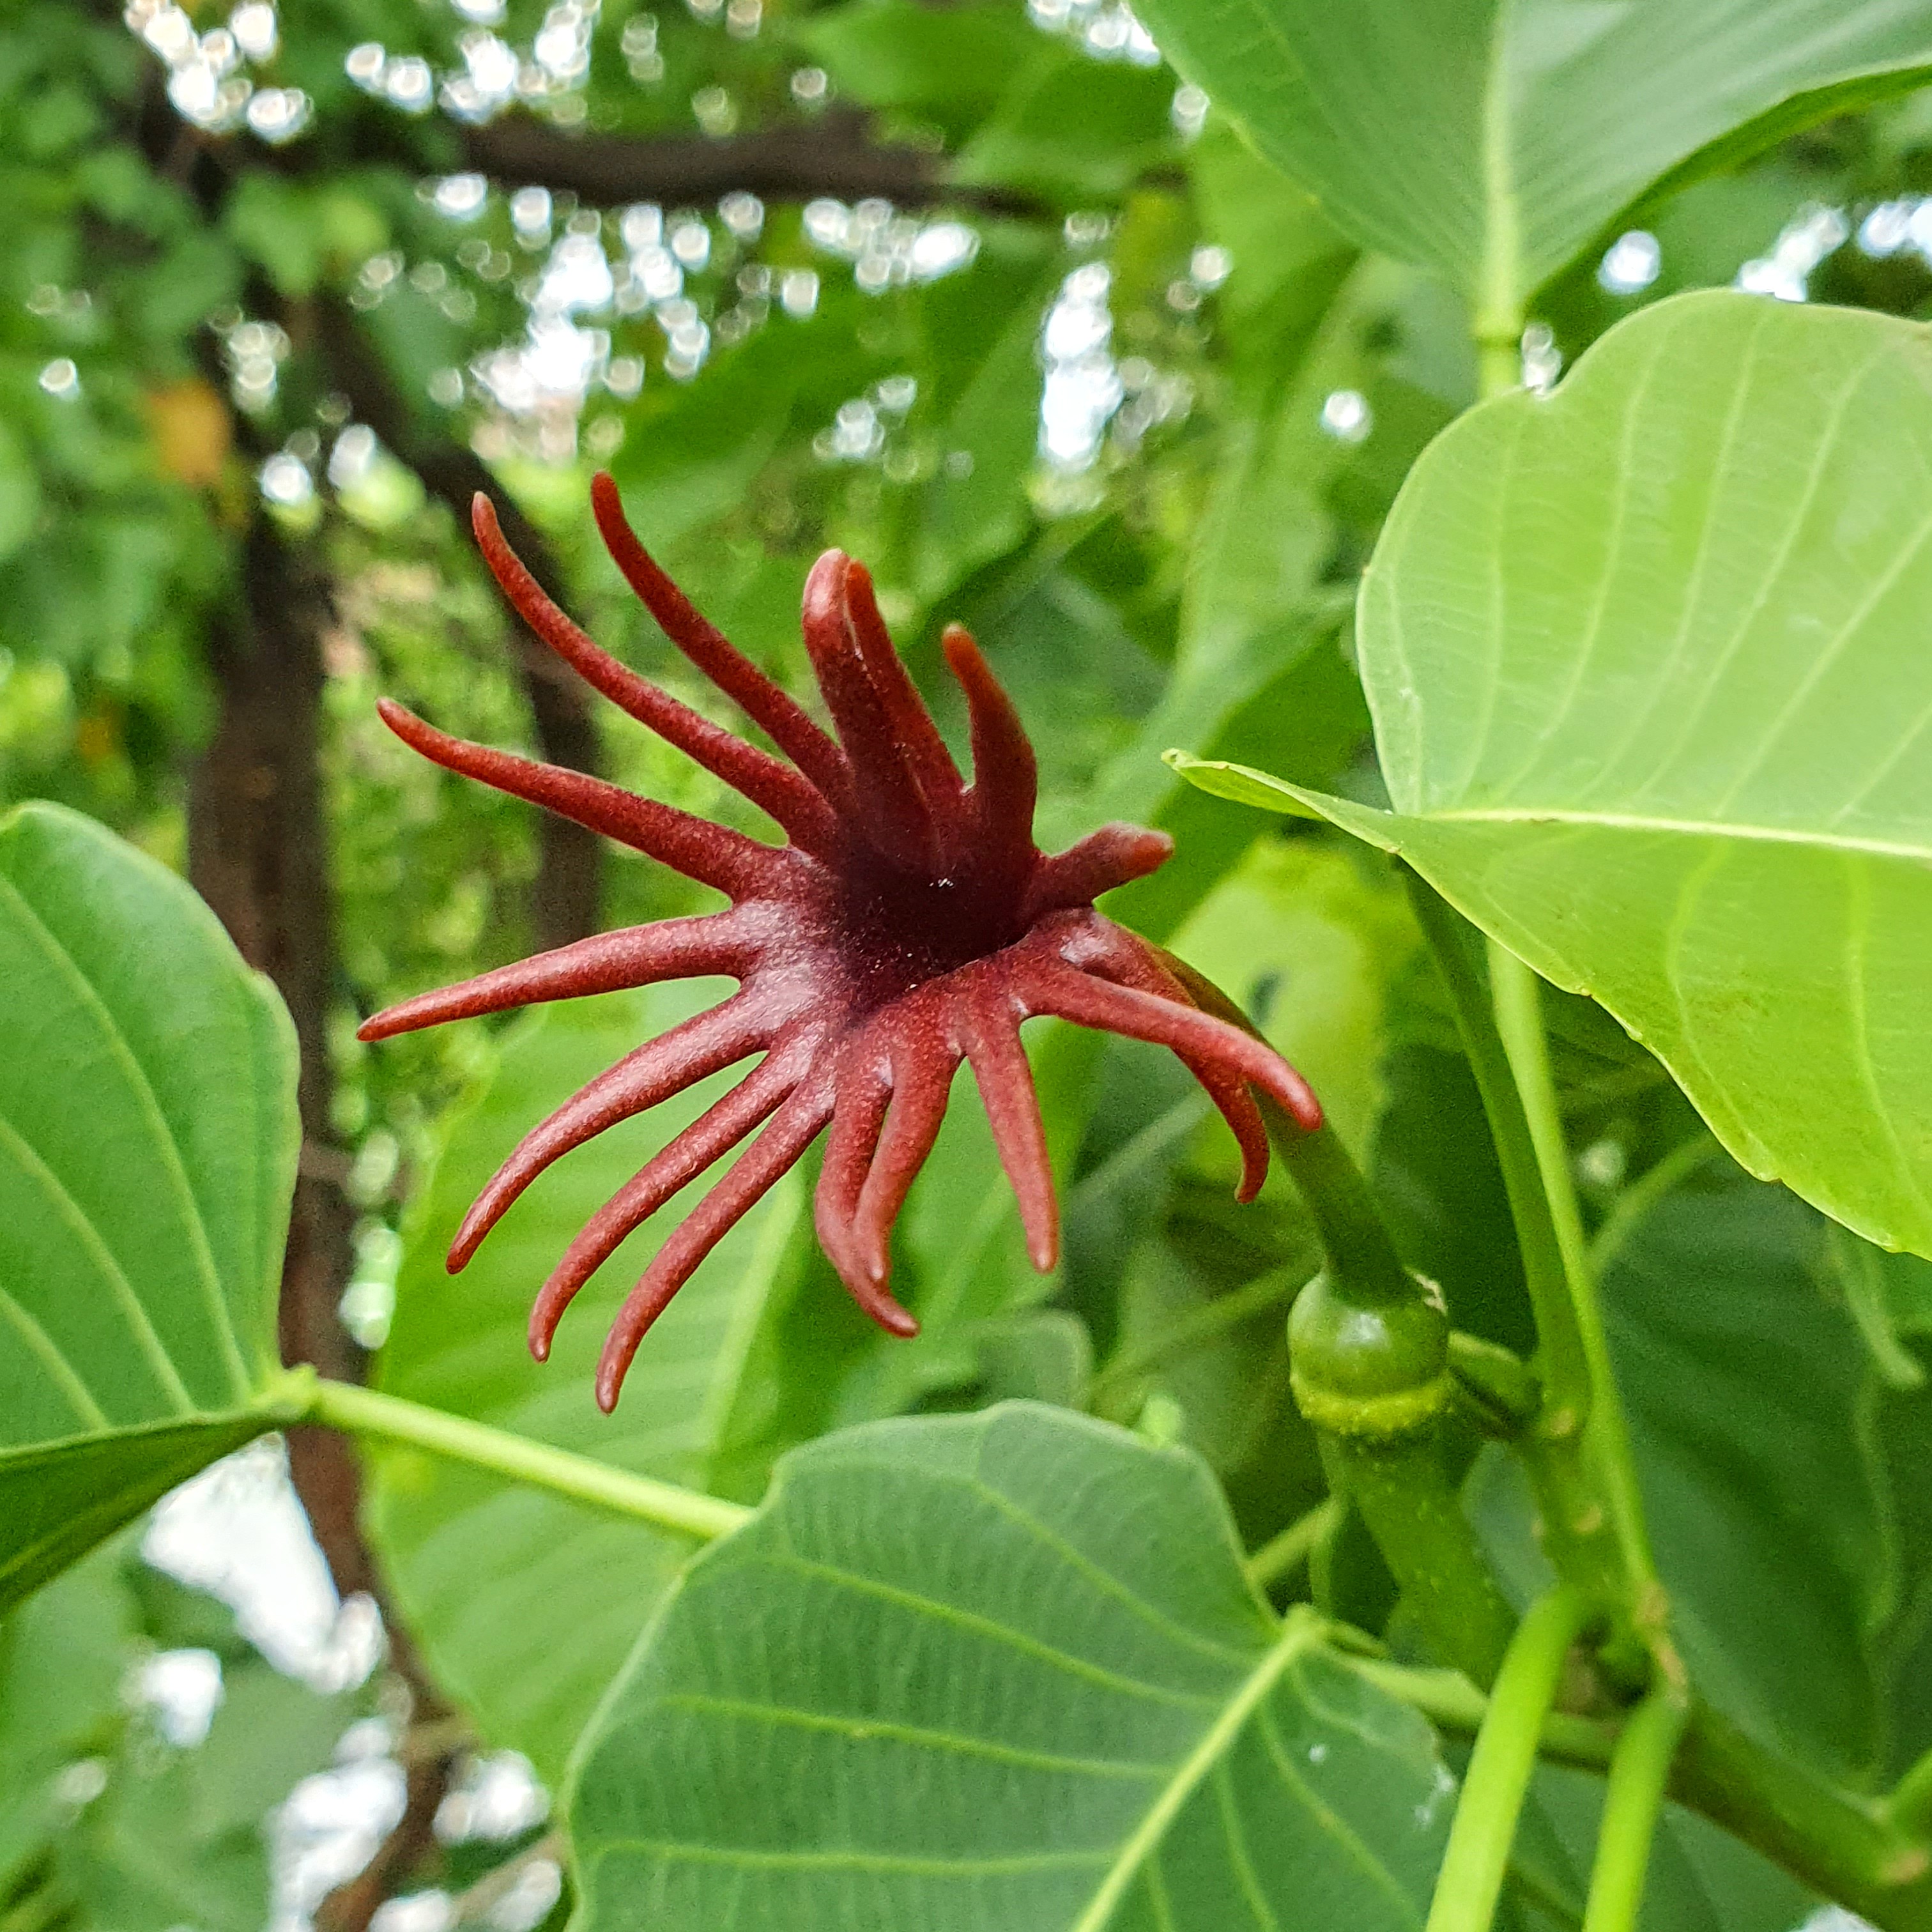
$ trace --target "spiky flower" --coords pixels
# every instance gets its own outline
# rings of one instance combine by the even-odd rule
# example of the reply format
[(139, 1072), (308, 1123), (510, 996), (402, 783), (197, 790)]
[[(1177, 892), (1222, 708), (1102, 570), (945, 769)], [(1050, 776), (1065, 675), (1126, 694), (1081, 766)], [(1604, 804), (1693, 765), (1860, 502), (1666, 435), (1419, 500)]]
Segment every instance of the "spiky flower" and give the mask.
[(529, 1340), (541, 1361), (568, 1302), (626, 1237), (684, 1186), (760, 1127), (752, 1144), (657, 1251), (611, 1328), (597, 1371), (597, 1401), (609, 1411), (644, 1334), (708, 1252), (830, 1126), (814, 1206), (819, 1240), (860, 1307), (891, 1333), (909, 1336), (918, 1324), (890, 1292), (890, 1230), (934, 1142), (962, 1059), (973, 1068), (1036, 1268), (1056, 1261), (1058, 1216), (1037, 1100), (1018, 1034), (1022, 1021), (1042, 1014), (1172, 1048), (1226, 1116), (1244, 1156), (1238, 1197), (1251, 1200), (1267, 1173), (1268, 1143), (1249, 1082), (1271, 1091), (1306, 1127), (1320, 1125), (1320, 1108), (1299, 1075), (1258, 1039), (1199, 1009), (1156, 950), (1094, 910), (1099, 894), (1155, 870), (1172, 850), (1166, 834), (1111, 824), (1050, 857), (1033, 844), (1036, 760), (1013, 707), (965, 631), (949, 628), (944, 653), (968, 703), (974, 781), (965, 783), (890, 640), (866, 568), (836, 550), (818, 560), (804, 589), (803, 633), (836, 739), (702, 617), (648, 555), (625, 520), (614, 482), (598, 476), (592, 496), (602, 536), (623, 574), (674, 644), (770, 736), (784, 760), (724, 730), (606, 654), (550, 601), (504, 541), (488, 499), (476, 498), (473, 526), (484, 558), (512, 602), (545, 643), (597, 689), (762, 808), (790, 842), (775, 847), (588, 776), (452, 738), (386, 700), (380, 715), (404, 741), (442, 766), (548, 808), (653, 857), (728, 897), (727, 910), (600, 934), (390, 1007), (362, 1025), (364, 1041), (529, 1004), (715, 974), (740, 980), (731, 998), (638, 1048), (586, 1086), (526, 1136), (476, 1200), (454, 1239), (448, 1265), (459, 1270), (518, 1195), (551, 1162), (608, 1127), (754, 1054), (763, 1056), (739, 1084), (649, 1160), (580, 1231), (536, 1299)]

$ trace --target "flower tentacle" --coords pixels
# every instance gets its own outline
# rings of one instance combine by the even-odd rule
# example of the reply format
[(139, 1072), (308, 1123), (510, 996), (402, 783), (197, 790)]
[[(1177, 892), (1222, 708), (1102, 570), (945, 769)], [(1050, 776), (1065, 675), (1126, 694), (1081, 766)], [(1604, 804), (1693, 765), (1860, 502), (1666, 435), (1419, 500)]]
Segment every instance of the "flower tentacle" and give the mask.
[(421, 754), (445, 768), (538, 805), (654, 858), (734, 899), (782, 890), (788, 854), (737, 832), (596, 778), (451, 736), (387, 698), (378, 700), (379, 715), (391, 730)]
[(593, 513), (608, 550), (620, 571), (667, 635), (692, 664), (756, 722), (836, 810), (850, 811), (852, 793), (851, 773), (843, 752), (790, 695), (766, 676), (700, 615), (650, 556), (627, 521), (615, 483), (607, 473), (599, 473), (591, 486)]
[(625, 666), (598, 646), (556, 606), (506, 541), (488, 497), (478, 493), (472, 506), (472, 526), (484, 560), (514, 608), (543, 642), (597, 691), (763, 809), (800, 848), (824, 857), (836, 850), (838, 822), (824, 796), (806, 776), (712, 722)]

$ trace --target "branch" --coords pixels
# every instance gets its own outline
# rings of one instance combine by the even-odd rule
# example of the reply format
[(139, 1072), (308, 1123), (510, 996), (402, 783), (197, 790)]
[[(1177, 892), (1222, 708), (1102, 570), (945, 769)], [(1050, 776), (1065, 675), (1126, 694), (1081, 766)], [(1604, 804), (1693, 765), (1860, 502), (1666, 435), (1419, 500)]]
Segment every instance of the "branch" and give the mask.
[(647, 136), (566, 134), (526, 113), (464, 130), (463, 149), (470, 166), (509, 186), (532, 182), (571, 190), (598, 206), (646, 200), (670, 204), (705, 202), (734, 190), (747, 190), (773, 200), (802, 200), (825, 195), (851, 201), (881, 196), (903, 208), (952, 203), (991, 214), (1030, 217), (1055, 212), (1039, 197), (1006, 187), (952, 184), (944, 156), (917, 147), (876, 142), (869, 134), (869, 116), (847, 109), (803, 122), (715, 140), (700, 135)]
[(405, 1801), (402, 1816), (361, 1871), (332, 1890), (322, 1899), (314, 1913), (315, 1932), (366, 1932), (378, 1910), (396, 1891), (435, 1845), (434, 1824), (464, 1747), (453, 1740), (424, 1753), (404, 1750)]

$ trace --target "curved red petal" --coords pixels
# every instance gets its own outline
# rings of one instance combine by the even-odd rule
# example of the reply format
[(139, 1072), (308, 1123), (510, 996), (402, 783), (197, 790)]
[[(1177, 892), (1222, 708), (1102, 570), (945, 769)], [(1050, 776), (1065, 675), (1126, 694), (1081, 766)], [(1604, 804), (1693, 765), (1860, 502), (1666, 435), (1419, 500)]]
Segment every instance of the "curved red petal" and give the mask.
[[(1243, 1168), (1236, 1190), (1236, 1199), (1244, 1205), (1257, 1197), (1267, 1178), (1271, 1154), (1265, 1124), (1244, 1077), (1197, 1054), (1176, 1049), (1177, 1056), (1200, 1084), (1232, 1131), (1242, 1155)], [(1192, 1006), (1197, 1004), (1186, 986), (1147, 941), (1097, 916), (1085, 926), (1083, 965), (1088, 972)]]
[(1154, 872), (1173, 854), (1174, 842), (1168, 834), (1122, 823), (1112, 823), (1100, 827), (1063, 852), (1044, 857), (1036, 868), (1022, 904), (1022, 920), (1028, 926), (1048, 913), (1089, 906), (1102, 893)]
[(528, 1186), (554, 1162), (605, 1131), (758, 1050), (770, 1037), (770, 1022), (754, 994), (744, 992), (646, 1043), (588, 1084), (523, 1138), (471, 1204), (452, 1244), (446, 1264), (452, 1274), (466, 1266), (483, 1240)]
[(718, 1183), (668, 1239), (623, 1304), (607, 1337), (596, 1370), (596, 1399), (606, 1414), (614, 1409), (627, 1372), (646, 1332), (710, 1251), (798, 1160), (824, 1126), (832, 1108), (821, 1082), (812, 1090), (794, 1094)]
[(853, 1218), (855, 1256), (872, 1283), (883, 1286), (890, 1274), (890, 1231), (938, 1137), (962, 1053), (929, 1013), (910, 1004), (891, 1015), (890, 1044), (892, 1091), (890, 1107)]
[(1016, 982), (1032, 1012), (1055, 1014), (1076, 1024), (1168, 1046), (1178, 1053), (1191, 1053), (1265, 1090), (1279, 1100), (1300, 1126), (1311, 1132), (1322, 1124), (1320, 1104), (1299, 1072), (1265, 1042), (1194, 1006), (1095, 977), (1063, 960), (1036, 956), (1028, 962)]
[(626, 1238), (676, 1193), (735, 1146), (789, 1099), (796, 1086), (801, 1066), (798, 1054), (779, 1050), (670, 1142), (590, 1218), (573, 1240), (540, 1290), (528, 1323), (530, 1347), (538, 1360), (546, 1359), (557, 1322), (576, 1294)]
[(358, 1029), (357, 1039), (369, 1043), (428, 1027), (544, 1002), (643, 986), (671, 980), (718, 974), (742, 976), (755, 956), (755, 935), (740, 908), (719, 913), (599, 934), (392, 1005), (366, 1019)]
[(979, 1087), (998, 1155), (1016, 1195), (1032, 1264), (1042, 1273), (1052, 1270), (1058, 1259), (1058, 1210), (1036, 1087), (1018, 1032), (1020, 1014), (1004, 990), (982, 986), (962, 974), (964, 982), (956, 995), (965, 1053)]
[(822, 796), (805, 776), (709, 720), (605, 652), (553, 602), (503, 537), (490, 500), (479, 491), (472, 502), (472, 527), (484, 559), (509, 601), (545, 644), (604, 695), (761, 808), (802, 848), (824, 856), (836, 850), (837, 820)]
[(626, 519), (616, 485), (608, 472), (599, 472), (592, 480), (591, 494), (594, 514), (607, 548), (632, 586), (674, 644), (716, 686), (737, 703), (837, 809), (850, 802), (850, 770), (840, 748), (792, 698), (751, 662), (698, 612), (647, 553)]
[(965, 694), (968, 707), (974, 782), (970, 794), (977, 830), (998, 861), (1007, 866), (1020, 867), (1033, 857), (1032, 824), (1037, 796), (1037, 763), (1016, 710), (969, 633), (957, 625), (947, 626), (941, 644), (949, 666)]
[(386, 698), (376, 705), (384, 724), (412, 748), (442, 766), (540, 806), (661, 861), (688, 878), (736, 898), (779, 890), (794, 857), (739, 833), (589, 776), (463, 740), (442, 732)]
[[(854, 560), (849, 566), (847, 583), (849, 619), (861, 656), (904, 760), (934, 821), (949, 842), (958, 836), (964, 783), (921, 694), (904, 668), (879, 610), (871, 575), (864, 566)], [(950, 850), (940, 854), (941, 863), (951, 863), (955, 855)]]
[(850, 561), (842, 551), (831, 549), (820, 555), (808, 578), (802, 599), (802, 631), (817, 679), (854, 775), (856, 799), (851, 822), (863, 830), (874, 848), (908, 867), (932, 866), (938, 857), (933, 820), (871, 676), (854, 629), (848, 595)]

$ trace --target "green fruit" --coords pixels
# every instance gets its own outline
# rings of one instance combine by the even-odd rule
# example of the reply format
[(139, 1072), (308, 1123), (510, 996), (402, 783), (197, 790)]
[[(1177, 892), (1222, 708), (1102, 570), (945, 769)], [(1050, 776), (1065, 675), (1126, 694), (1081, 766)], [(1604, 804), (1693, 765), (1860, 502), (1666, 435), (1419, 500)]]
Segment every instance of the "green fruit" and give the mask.
[(1292, 1388), (1301, 1412), (1316, 1427), (1345, 1437), (1396, 1438), (1426, 1429), (1442, 1414), (1451, 1396), (1448, 1360), (1449, 1324), (1438, 1298), (1420, 1282), (1413, 1298), (1401, 1301), (1358, 1301), (1324, 1275), (1310, 1284), (1298, 1298), (1288, 1322)]

